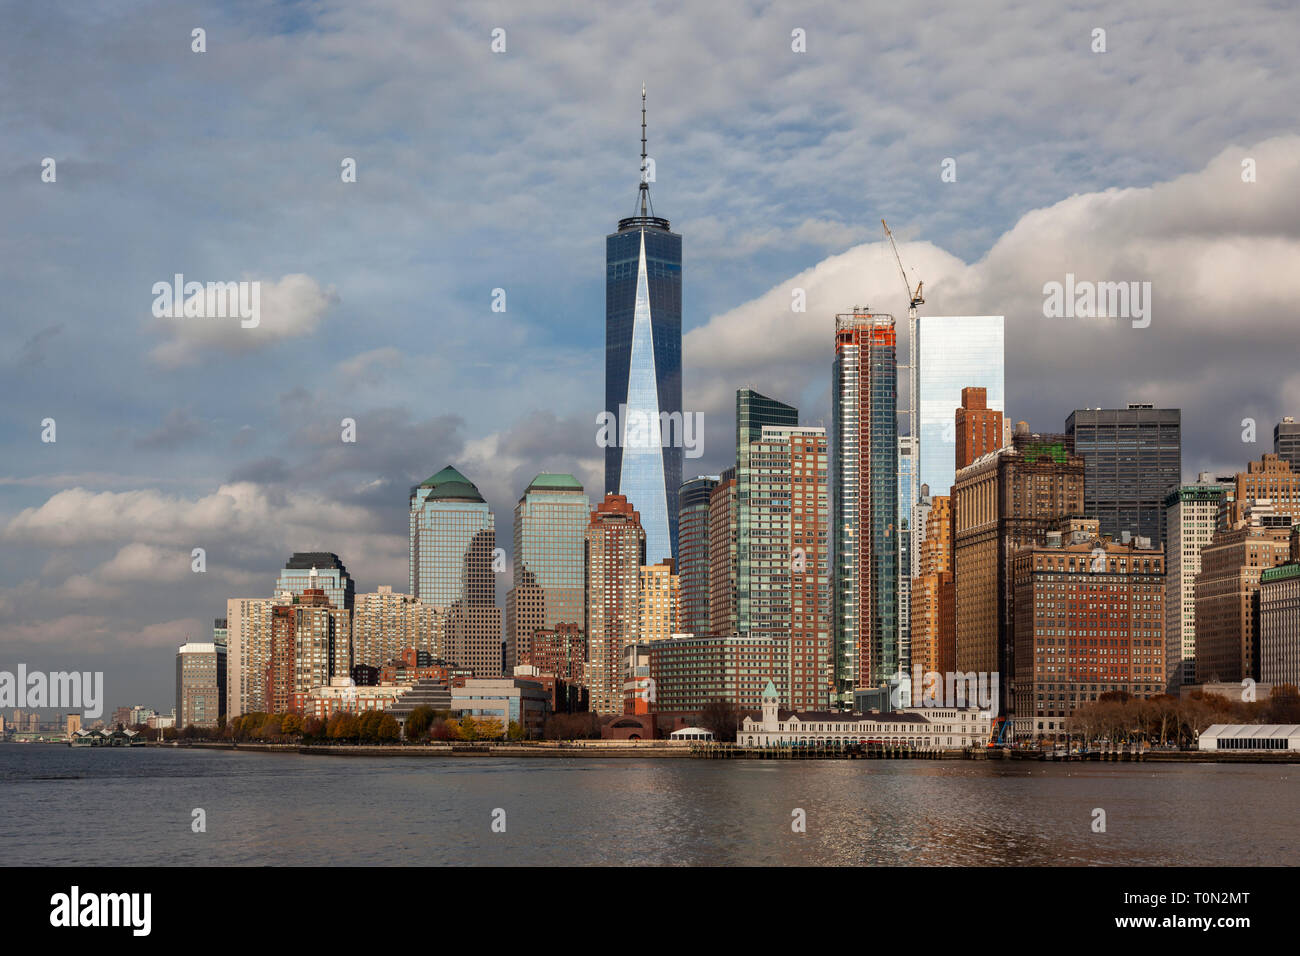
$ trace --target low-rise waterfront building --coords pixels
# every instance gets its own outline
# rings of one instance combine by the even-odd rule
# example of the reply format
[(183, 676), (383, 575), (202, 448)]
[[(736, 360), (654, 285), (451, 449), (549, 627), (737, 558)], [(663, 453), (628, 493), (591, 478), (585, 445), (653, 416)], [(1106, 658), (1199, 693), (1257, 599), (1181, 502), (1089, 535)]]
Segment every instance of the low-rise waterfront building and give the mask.
[(990, 735), (991, 713), (973, 708), (908, 708), (892, 712), (853, 713), (834, 711), (801, 713), (781, 708), (776, 686), (769, 680), (763, 696), (761, 716), (745, 715), (737, 732), (737, 744), (757, 747), (822, 746), (843, 747), (876, 745), (922, 751), (956, 749), (985, 745)]
[(466, 716), (499, 720), (503, 731), (508, 731), (510, 723), (517, 723), (528, 736), (540, 736), (550, 711), (550, 702), (546, 691), (541, 684), (528, 680), (504, 678), (465, 679), (464, 686), (453, 686), (451, 693), (451, 709)]
[(1291, 752), (1300, 751), (1300, 725), (1238, 724), (1215, 724), (1201, 733), (1198, 739), (1198, 749), (1203, 751), (1262, 752)]

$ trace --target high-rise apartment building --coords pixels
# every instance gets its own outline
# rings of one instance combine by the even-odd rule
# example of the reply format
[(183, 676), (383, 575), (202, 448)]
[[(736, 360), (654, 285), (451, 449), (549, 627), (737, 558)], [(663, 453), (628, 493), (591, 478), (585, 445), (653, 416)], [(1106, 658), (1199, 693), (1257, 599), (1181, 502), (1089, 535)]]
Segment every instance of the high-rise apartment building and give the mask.
[(448, 466), (412, 490), (410, 497), (410, 595), (446, 611), (445, 652), (449, 661), (459, 667), (472, 669), (475, 677), (500, 677), (503, 663), (501, 610), (496, 602), (494, 515), (476, 487), (454, 468)]
[(719, 636), (728, 636), (738, 632), (739, 621), (736, 596), (738, 583), (738, 503), (736, 469), (732, 466), (722, 472), (719, 482), (710, 495), (709, 515), (710, 623), (708, 633)]
[(1300, 425), (1294, 417), (1286, 416), (1274, 428), (1274, 443), (1273, 452), (1280, 458), (1288, 462), (1293, 472), (1300, 473)]
[(299, 596), (309, 589), (322, 589), (332, 605), (339, 608), (352, 609), (356, 586), (337, 554), (326, 552), (301, 552), (293, 555), (281, 571), (275, 586), (275, 594), (287, 593)]
[(1179, 686), (1195, 684), (1196, 650), (1195, 580), (1200, 571), (1202, 551), (1210, 543), (1217, 528), (1221, 507), (1234, 496), (1231, 477), (1214, 480), (1210, 474), (1203, 472), (1195, 483), (1180, 485), (1169, 492), (1165, 499), (1166, 606), (1165, 625), (1165, 657), (1168, 691), (1177, 695)]
[(857, 310), (836, 316), (836, 345), (832, 389), (834, 440), (833, 444), (835, 581), (834, 588), (835, 679), (839, 707), (851, 707), (853, 690), (879, 686), (895, 676), (901, 664), (899, 650), (898, 587), (900, 539), (899, 529), (896, 330), (893, 316)]
[(643, 566), (640, 570), (639, 601), (639, 620), (638, 641), (643, 644), (668, 639), (682, 632), (681, 621), (681, 593), (680, 578), (674, 571), (673, 563), (669, 560), (653, 565)]
[(720, 480), (719, 476), (698, 476), (684, 482), (679, 492), (678, 564), (681, 592), (681, 627), (686, 632), (701, 635), (710, 634), (710, 580), (709, 531), (710, 499)]
[(1013, 558), (1018, 549), (1039, 543), (1066, 517), (1082, 517), (1084, 498), (1084, 458), (1073, 453), (1068, 435), (1030, 433), (1026, 423), (1018, 423), (1011, 446), (990, 453), (958, 472), (952, 495), (955, 644), (956, 671), (999, 674), (1000, 713), (1010, 715), (1013, 705), (1015, 671)]
[(750, 446), (761, 439), (765, 427), (795, 427), (798, 423), (798, 409), (745, 387), (736, 391), (736, 488), (737, 508), (736, 561), (738, 629), (747, 634), (752, 627), (746, 598), (751, 588), (749, 577), (753, 566), (750, 551), (753, 540), (753, 511), (747, 506), (750, 492), (749, 484), (754, 473), (750, 465)]
[(266, 665), (264, 699), (268, 711), (274, 713), (303, 712), (307, 700), (314, 688), (329, 686), (333, 678), (350, 678), (352, 664), (350, 634), (350, 612), (345, 608), (334, 607), (324, 589), (307, 589), (290, 604), (272, 607), (269, 657)]
[(1014, 719), (1015, 737), (1030, 740), (1061, 737), (1070, 729), (1066, 723), (1078, 706), (1097, 700), (1104, 692), (1125, 692), (1143, 699), (1165, 692), (1164, 640), (1165, 580), (1162, 550), (1141, 536), (1120, 543), (1098, 534), (1096, 519), (1067, 519), (1040, 544), (1032, 544), (1015, 552), (1012, 574), (1015, 588), (1014, 659), (1016, 669)]
[(224, 644), (189, 642), (179, 646), (176, 658), (176, 681), (175, 726), (179, 729), (192, 725), (196, 727), (213, 728), (226, 716), (226, 659), (227, 649)]
[(779, 683), (790, 675), (789, 658), (790, 641), (783, 638), (767, 638), (733, 634), (725, 636), (683, 636), (647, 645), (655, 697), (652, 710), (657, 713), (698, 713), (709, 704), (721, 700), (743, 709), (753, 709), (761, 705), (762, 690), (770, 680)]
[(591, 514), (585, 534), (585, 600), (584, 627), (588, 640), (586, 685), (589, 689), (591, 710), (603, 714), (623, 713), (623, 685), (622, 662), (625, 647), (637, 642), (640, 617), (640, 568), (645, 565), (646, 536), (638, 513), (624, 495), (608, 494)]
[(975, 316), (953, 317), (922, 316), (918, 320), (917, 365), (918, 393), (917, 397), (919, 442), (916, 484), (927, 483), (933, 495), (948, 494), (955, 479), (956, 448), (955, 411), (962, 403), (962, 389), (969, 387), (984, 388), (987, 409), (1004, 409), (1004, 318), (1000, 316)]
[(749, 529), (747, 548), (742, 545), (738, 581), (740, 634), (748, 636), (788, 642), (788, 673), (785, 677), (792, 708), (818, 710), (829, 707), (834, 689), (834, 661), (829, 533), (828, 443), (824, 427), (763, 426), (761, 437), (748, 443), (746, 462), (739, 474), (741, 525)]
[(533, 634), (538, 630), (555, 628), (560, 622), (576, 622), (582, 619), (584, 599), (584, 537), (590, 514), (590, 502), (581, 485), (572, 475), (542, 473), (533, 479), (515, 506), (514, 521), (513, 585), (506, 596), (506, 663), (507, 673), (524, 660)]
[(226, 618), (214, 618), (213, 637), (213, 643), (219, 644), (225, 646), (228, 641), (228, 623)]
[(444, 609), (421, 601), (411, 595), (394, 592), (392, 586), (379, 586), (376, 591), (356, 595), (352, 618), (353, 663), (377, 668), (398, 657), (408, 648), (425, 652), (432, 660), (445, 658), (446, 628), (446, 613)]
[[(677, 559), (678, 492), (682, 483), (682, 385), (681, 381), (682, 237), (670, 230), (670, 221), (652, 214), (645, 151), (645, 102), (642, 96), (642, 166), (638, 213), (619, 221), (617, 231), (606, 238), (606, 341), (605, 411), (618, 422), (618, 441), (608, 443), (605, 450), (605, 492), (621, 494), (639, 510), (644, 527), (650, 560)], [(677, 435), (665, 435), (661, 423), (679, 427)]]
[(1181, 482), (1181, 415), (1179, 409), (1157, 409), (1151, 404), (1131, 403), (1124, 409), (1082, 409), (1072, 412), (1066, 420), (1066, 432), (1072, 439), (1075, 453), (1083, 456), (1086, 464), (1085, 493), (1085, 515), (1099, 519), (1100, 533), (1118, 540), (1123, 533), (1150, 538), (1153, 543), (1164, 543), (1164, 498)]
[(521, 664), (534, 666), (544, 674), (548, 674), (572, 683), (585, 684), (587, 659), (587, 641), (581, 625), (576, 622), (561, 622), (553, 628), (535, 632), (526, 656)]
[(955, 471), (966, 467), (982, 456), (1002, 447), (1004, 436), (1002, 411), (988, 408), (986, 387), (962, 387), (961, 394), (961, 405), (955, 411)]
[(227, 658), (227, 690), (226, 695), (228, 720), (247, 713), (268, 712), (269, 708), (265, 695), (266, 685), (266, 668), (270, 661), (272, 632), (272, 614), (275, 607), (291, 604), (292, 596), (284, 592), (272, 598), (233, 598), (227, 600), (228, 647)]

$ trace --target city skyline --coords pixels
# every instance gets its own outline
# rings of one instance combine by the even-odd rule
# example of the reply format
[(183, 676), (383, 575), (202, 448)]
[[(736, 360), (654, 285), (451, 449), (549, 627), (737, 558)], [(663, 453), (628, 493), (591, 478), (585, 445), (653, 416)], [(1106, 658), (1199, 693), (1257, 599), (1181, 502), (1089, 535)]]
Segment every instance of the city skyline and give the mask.
[[(420, 280), (454, 305), (433, 307), (437, 353), (415, 344), (431, 313), (426, 299), (393, 289), (471, 235), (455, 223), (456, 200), (422, 223), (398, 216), (396, 231), (412, 244), (287, 255), (262, 239), (248, 244), (248, 258), (210, 252), (212, 245), (236, 245), (239, 230), (217, 229), (206, 245), (168, 235), (168, 249), (141, 240), (138, 253), (91, 261), (85, 284), (102, 290), (106, 307), (79, 297), (79, 283), (65, 283), (51, 309), (28, 308), (34, 323), (5, 323), (10, 363), (4, 442), (3, 560), (8, 583), (0, 594), (0, 641), (8, 654), (57, 667), (88, 658), (118, 669), (124, 697), (167, 701), (168, 668), (156, 650), (208, 638), (208, 621), (232, 594), (258, 594), (288, 553), (318, 549), (340, 554), (365, 590), (402, 584), (408, 543), (393, 505), (411, 484), (449, 460), (479, 481), (500, 529), (529, 475), (571, 471), (596, 499), (602, 462), (589, 419), (599, 400), (600, 235), (631, 189), (628, 115), (643, 79), (664, 110), (656, 185), (690, 239), (683, 350), (684, 406), (706, 414), (705, 455), (690, 471), (715, 475), (729, 465), (730, 398), (745, 383), (798, 404), (808, 425), (830, 424), (824, 348), (831, 315), (857, 302), (901, 314), (897, 276), (871, 226), (881, 211), (900, 227), (903, 262), (926, 283), (929, 314), (1006, 314), (1008, 326), (1006, 413), (1056, 432), (1072, 409), (1147, 401), (1184, 410), (1184, 480), (1200, 471), (1233, 472), (1269, 448), (1272, 426), (1300, 404), (1290, 373), (1270, 376), (1290, 282), (1278, 270), (1252, 317), (1250, 341), (1230, 342), (1204, 319), (1247, 291), (1226, 264), (1221, 289), (1188, 304), (1193, 283), (1163, 237), (1201, 235), (1228, 214), (1230, 189), (1255, 189), (1235, 229), (1262, 250), (1293, 235), (1293, 181), (1300, 148), (1253, 98), (1232, 123), (1216, 120), (1190, 150), (1160, 144), (1156, 129), (1116, 149), (1112, 129), (1086, 165), (1059, 151), (1016, 198), (989, 183), (990, 145), (960, 128), (975, 151), (915, 140), (886, 157), (866, 201), (842, 202), (849, 178), (835, 161), (740, 185), (700, 160), (719, 148), (703, 134), (727, 104), (707, 96), (696, 103), (672, 77), (639, 61), (609, 72), (617, 81), (579, 101), (581, 114), (596, 122), (592, 183), (567, 172), (525, 195), (500, 154), (489, 175), (520, 207), (500, 206), (488, 191), (465, 190), (502, 221), (517, 224), (546, 196), (580, 205), (516, 281), (522, 245), (510, 238), (496, 262), (454, 278), (441, 265)], [(23, 229), (58, 270), (72, 261), (50, 253), (66, 228), (65, 187), (106, 195), (119, 177), (147, 176), (181, 212), (191, 207), (173, 171), (142, 172), (99, 126), (79, 139), (52, 117), (39, 137), (23, 132), (14, 147), (15, 238)], [(207, 279), (265, 276), (268, 342), (193, 338), (171, 326), (141, 325), (150, 283), (179, 271)], [(1154, 252), (1144, 269), (1157, 284), (1156, 316), (1150, 330), (1044, 319), (1041, 285), (1067, 276), (1128, 278), (1145, 242)], [(394, 157), (383, 129), (368, 150), (318, 148), (296, 127), (289, 155), (320, 166), (337, 203), (339, 159), (358, 152), (358, 191), (380, 188), (391, 204), (426, 173)], [(261, 226), (254, 209), (281, 185), (274, 170), (239, 166), (207, 180), (250, 199), (233, 213)], [(1157, 354), (1182, 363), (1212, 350), (1221, 361), (1253, 363), (1230, 389), (1182, 380)], [(1111, 201), (1149, 222), (1102, 261), (1092, 251), (1110, 238)], [(34, 301), (40, 269), (17, 242), (12, 285), (16, 302)], [(31, 28), (52, 50), (83, 37), (86, 28), (57, 14)], [(286, 31), (289, 55), (318, 66), (318, 40), (308, 24)], [(778, 157), (741, 129), (738, 160), (753, 170)], [(522, 376), (518, 357), (484, 367), (508, 339), (536, 347)], [(285, 222), (304, 225), (301, 201), (324, 194), (283, 189)], [(1150, 33), (1117, 16), (1111, 35), (1150, 43)], [(67, 97), (72, 76), (48, 84), (89, 116), (96, 96)], [(38, 158), (52, 154), (60, 159), (58, 182), (40, 184)], [(141, 44), (168, 43), (166, 20), (138, 30)], [(251, 56), (255, 23), (220, 55)], [(58, 443), (40, 444), (38, 424), (48, 415), (59, 421)], [(194, 60), (166, 64), (182, 85), (209, 81), (186, 73)], [(1242, 184), (1239, 161), (1247, 155), (1259, 162), (1259, 181)], [(730, 63), (754, 56), (747, 39), (720, 51)], [(957, 154), (958, 180), (940, 184), (940, 159)], [(1063, 223), (1076, 221), (1081, 241), (1047, 241)], [(343, 417), (357, 422), (356, 447), (338, 441)], [(453, 165), (437, 197), (471, 180)], [(492, 104), (517, 88), (517, 75), (491, 86)], [(1163, 338), (1161, 317), (1177, 315), (1181, 338)], [(789, 308), (794, 286), (808, 292), (807, 314)], [(546, 160), (561, 155), (558, 143), (529, 140)], [(206, 551), (206, 577), (190, 571), (194, 547)], [(1256, 420), (1258, 444), (1240, 441), (1245, 417)], [(492, 289), (508, 293), (507, 312), (491, 312)], [(832, 131), (812, 124), (813, 141), (833, 146)], [(222, 102), (218, 122), (235, 124), (241, 114)], [(899, 197), (888, 189), (910, 182), (932, 184)], [(742, 192), (770, 210), (759, 218), (739, 198)], [(113, 320), (82, 328), (77, 311)], [(1162, 87), (1154, 66), (1137, 83)], [(559, 312), (565, 336), (547, 338)], [(448, 237), (420, 243), (448, 222)], [(128, 219), (125, 233), (140, 238), (140, 222)], [(499, 605), (511, 575), (496, 580)], [(1117, 131), (1142, 128), (1128, 115)]]

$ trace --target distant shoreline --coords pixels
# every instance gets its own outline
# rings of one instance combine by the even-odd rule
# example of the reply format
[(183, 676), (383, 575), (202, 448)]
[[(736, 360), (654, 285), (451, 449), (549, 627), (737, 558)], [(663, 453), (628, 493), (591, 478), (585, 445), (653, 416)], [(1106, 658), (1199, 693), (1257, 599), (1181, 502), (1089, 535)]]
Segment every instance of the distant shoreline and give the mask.
[[(689, 746), (652, 742), (638, 745), (612, 741), (601, 743), (556, 745), (503, 744), (321, 745), (208, 742), (172, 743), (151, 742), (148, 746), (264, 753), (293, 753), (314, 756), (354, 757), (494, 757), (687, 759), (708, 756), (694, 753)], [(1227, 763), (1284, 765), (1300, 763), (1300, 752), (1258, 753), (1199, 751), (1147, 751), (1135, 760), (1133, 755), (1109, 755), (1087, 759), (1054, 760), (1045, 755), (1028, 752), (978, 752), (972, 757), (959, 750), (933, 754), (896, 756), (885, 759), (1002, 760), (1071, 763)], [(742, 749), (733, 752), (728, 759), (778, 759), (776, 750), (760, 754)], [(835, 754), (800, 753), (796, 759), (845, 759)]]

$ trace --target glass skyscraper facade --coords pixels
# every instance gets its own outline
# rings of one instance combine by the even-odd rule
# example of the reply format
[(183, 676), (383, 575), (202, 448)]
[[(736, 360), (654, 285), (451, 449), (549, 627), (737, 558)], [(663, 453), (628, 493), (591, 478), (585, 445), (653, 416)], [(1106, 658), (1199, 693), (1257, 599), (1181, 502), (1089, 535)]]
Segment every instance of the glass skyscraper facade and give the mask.
[(608, 442), (605, 449), (605, 492), (624, 495), (638, 511), (645, 532), (649, 561), (677, 558), (678, 493), (682, 482), (682, 393), (681, 370), (682, 256), (681, 235), (671, 232), (667, 219), (644, 215), (621, 219), (617, 231), (606, 238), (606, 411), (618, 424), (617, 441)]
[(532, 634), (537, 630), (553, 630), (560, 623), (582, 624), (584, 609), (584, 558), (585, 534), (592, 506), (581, 484), (573, 475), (542, 473), (534, 478), (515, 507), (514, 519), (513, 584), (506, 598), (506, 653), (508, 669), (523, 661), (531, 651)]
[(853, 690), (877, 687), (895, 675), (900, 665), (898, 602), (899, 550), (899, 489), (896, 332), (893, 316), (856, 311), (836, 316), (836, 355), (833, 368), (833, 440), (835, 575), (836, 690), (841, 707), (853, 704)]
[(424, 602), (444, 609), (457, 602), (477, 604), (495, 603), (495, 579), (492, 569), (492, 558), (495, 545), (494, 517), (491, 510), (474, 485), (454, 468), (448, 466), (411, 491), (410, 499), (409, 594)]
[(956, 409), (962, 405), (961, 391), (965, 387), (985, 387), (988, 408), (1004, 410), (1004, 318), (1000, 316), (976, 316), (954, 317), (921, 316), (918, 320), (918, 425), (920, 436), (913, 496), (918, 495), (921, 482), (927, 484), (932, 495), (947, 495), (954, 482), (956, 455)]

